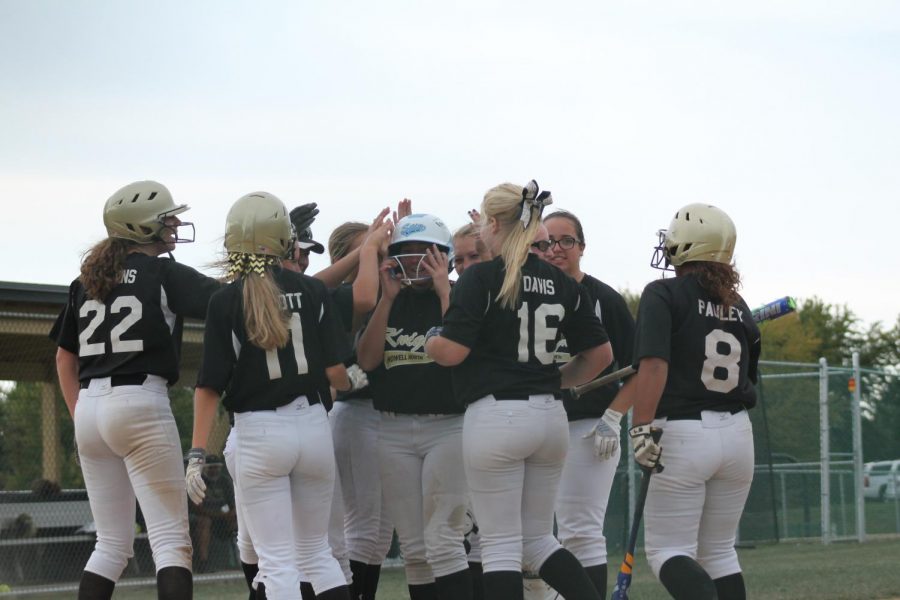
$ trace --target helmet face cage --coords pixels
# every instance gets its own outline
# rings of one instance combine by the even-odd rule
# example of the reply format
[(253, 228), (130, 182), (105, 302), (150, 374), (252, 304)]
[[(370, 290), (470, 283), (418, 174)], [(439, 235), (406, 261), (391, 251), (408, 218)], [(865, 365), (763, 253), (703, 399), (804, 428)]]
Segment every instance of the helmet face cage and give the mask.
[(650, 265), (653, 268), (661, 270), (665, 272), (674, 272), (674, 268), (670, 263), (666, 244), (667, 240), (667, 230), (663, 229), (657, 231), (658, 239), (658, 243), (654, 250)]
[[(421, 243), (430, 247), (435, 244), (441, 252), (448, 254), (448, 268), (452, 270), (452, 234), (446, 226), (438, 217), (427, 214), (412, 214), (400, 220), (396, 225), (389, 249), (389, 257), (395, 261), (396, 265), (392, 269), (394, 276), (407, 285), (416, 282), (426, 281), (431, 278), (423, 264), (427, 254), (406, 252), (405, 245), (411, 243)], [(415, 268), (409, 265), (415, 259)], [(400, 259), (407, 259), (407, 265)]]
[(169, 226), (165, 224), (165, 219), (171, 216), (175, 216), (173, 211), (167, 211), (157, 216), (157, 220), (160, 224), (160, 227), (154, 236), (161, 239), (163, 230), (168, 229), (172, 231), (174, 235), (174, 243), (191, 243), (195, 241), (195, 228), (193, 222), (181, 222), (177, 225)]

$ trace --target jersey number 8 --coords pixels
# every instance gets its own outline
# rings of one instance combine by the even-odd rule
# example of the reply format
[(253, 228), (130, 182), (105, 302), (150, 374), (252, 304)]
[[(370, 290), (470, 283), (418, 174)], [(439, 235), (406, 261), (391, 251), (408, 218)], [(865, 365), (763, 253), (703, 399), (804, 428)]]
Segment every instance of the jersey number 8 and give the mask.
[[(715, 329), (708, 334), (705, 339), (705, 353), (706, 359), (703, 364), (701, 380), (708, 390), (723, 393), (727, 393), (736, 388), (739, 382), (741, 349), (740, 343), (735, 336), (721, 329)], [(727, 352), (722, 351), (727, 346)]]

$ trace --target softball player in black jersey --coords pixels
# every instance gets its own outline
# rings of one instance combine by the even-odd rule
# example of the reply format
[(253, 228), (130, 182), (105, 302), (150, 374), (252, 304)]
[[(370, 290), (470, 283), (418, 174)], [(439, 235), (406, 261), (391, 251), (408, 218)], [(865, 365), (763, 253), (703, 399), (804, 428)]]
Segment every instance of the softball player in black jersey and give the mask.
[(455, 402), (450, 383), (450, 371), (434, 363), (424, 352), (425, 332), (439, 324), (449, 303), (450, 287), (448, 275), (451, 234), (444, 224), (432, 215), (414, 214), (397, 221), (387, 259), (382, 267), (381, 297), (357, 347), (359, 365), (369, 372), (375, 407), (381, 414), (378, 449), (383, 495), (401, 545), (411, 600), (471, 598), (471, 581), (463, 542), (468, 493), (462, 462), (462, 406)]
[(194, 240), (178, 238), (178, 227), (184, 225), (176, 216), (189, 208), (185, 205), (175, 205), (167, 188), (150, 180), (128, 184), (110, 197), (104, 208), (104, 221), (109, 237), (89, 250), (82, 263), (81, 276), (70, 285), (68, 302), (52, 335), (58, 343), (57, 370), (66, 403), (74, 419), (81, 466), (97, 531), (97, 543), (81, 577), (79, 599), (109, 598), (134, 549), (135, 497), (140, 502), (154, 559), (160, 598), (191, 598), (191, 548), (179, 437), (166, 389), (177, 381), (183, 317), (205, 318), (208, 299), (219, 284), (192, 269), (158, 255), (173, 250), (176, 242)]
[[(391, 544), (393, 529), (383, 497), (378, 461), (377, 444), (380, 415), (373, 406), (371, 388), (367, 386), (348, 393), (339, 394), (329, 415), (333, 436), (342, 497), (334, 501), (343, 500), (343, 511), (333, 511), (329, 537), (332, 542), (339, 536), (344, 536), (352, 572), (353, 594), (363, 600), (374, 600), (380, 576), (381, 567)], [(334, 300), (340, 310), (348, 336), (354, 338), (358, 327), (376, 304), (379, 284), (379, 255), (382, 248), (386, 256), (394, 225), (390, 219), (384, 220), (389, 211), (384, 209), (370, 227), (363, 223), (347, 222), (337, 227), (329, 237), (328, 248), (333, 264), (338, 264), (354, 254), (358, 256), (357, 266), (335, 291)]]
[[(575, 557), (553, 537), (554, 503), (569, 441), (567, 422), (560, 389), (587, 382), (612, 362), (608, 338), (583, 289), (574, 280), (529, 252), (544, 205), (552, 202), (548, 192), (538, 193), (536, 182), (524, 188), (507, 183), (487, 191), (482, 207), (482, 240), (497, 258), (468, 267), (458, 281), (440, 333), (432, 331), (426, 344), (428, 354), (440, 365), (452, 366), (454, 393), (467, 406), (464, 423), (463, 448), (465, 470), (480, 528), (485, 598), (523, 598), (522, 569), (536, 571), (568, 600), (600, 598), (587, 575)], [(573, 359), (561, 367), (556, 365), (554, 352), (562, 335), (566, 338)]]
[(318, 393), (330, 384), (341, 390), (350, 387), (342, 361), (350, 352), (324, 283), (281, 268), (280, 262), (294, 246), (291, 225), (282, 201), (260, 191), (240, 198), (228, 213), (225, 240), (230, 284), (212, 296), (209, 306), (201, 367), (195, 392), (194, 447), (190, 452), (186, 480), (193, 501), (201, 500), (204, 487), (200, 475), (206, 443), (219, 400), (224, 395), (224, 406), (235, 413), (234, 454), (237, 492), (259, 561), (259, 585), (267, 599), (300, 598), (300, 569), (309, 578), (318, 598), (349, 600), (349, 587), (338, 563), (333, 557), (327, 541), (327, 527), (334, 485), (334, 453), (326, 414)]
[[(673, 598), (739, 600), (745, 597), (744, 583), (734, 546), (736, 531), (753, 476), (754, 455), (751, 425), (746, 409), (755, 405), (755, 384), (761, 337), (746, 303), (737, 292), (740, 278), (732, 263), (736, 234), (732, 221), (720, 208), (694, 203), (679, 210), (667, 231), (663, 230), (653, 265), (674, 266), (676, 277), (651, 282), (642, 293), (638, 312), (634, 360), (639, 370), (621, 392), (634, 394), (634, 426), (630, 431), (637, 461), (646, 468), (653, 468), (661, 457), (666, 469), (652, 476), (644, 513), (645, 545), (649, 564)], [(659, 445), (653, 442), (651, 426), (665, 430)]]
[[(569, 423), (570, 443), (556, 504), (556, 513), (559, 539), (581, 562), (602, 598), (606, 596), (607, 574), (606, 542), (603, 532), (605, 514), (619, 459), (620, 419), (630, 406), (613, 403), (619, 388), (618, 384), (612, 384), (588, 393), (577, 399), (567, 392), (563, 396)], [(629, 361), (633, 353), (634, 321), (622, 296), (611, 287), (581, 271), (580, 263), (585, 247), (584, 231), (580, 219), (567, 211), (557, 211), (543, 219), (548, 231), (548, 240), (537, 245), (545, 246), (549, 261), (586, 288), (593, 311), (603, 324), (609, 337), (614, 357)], [(556, 362), (566, 362), (571, 358), (564, 339), (556, 351)], [(606, 370), (610, 372), (620, 365), (615, 361)]]

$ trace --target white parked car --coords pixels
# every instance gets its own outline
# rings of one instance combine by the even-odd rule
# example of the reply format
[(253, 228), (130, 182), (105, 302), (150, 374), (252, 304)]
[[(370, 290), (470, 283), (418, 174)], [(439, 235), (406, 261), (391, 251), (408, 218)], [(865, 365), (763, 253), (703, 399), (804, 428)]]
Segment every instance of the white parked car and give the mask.
[(887, 500), (900, 498), (900, 460), (869, 462), (864, 465), (864, 498), (869, 499)]

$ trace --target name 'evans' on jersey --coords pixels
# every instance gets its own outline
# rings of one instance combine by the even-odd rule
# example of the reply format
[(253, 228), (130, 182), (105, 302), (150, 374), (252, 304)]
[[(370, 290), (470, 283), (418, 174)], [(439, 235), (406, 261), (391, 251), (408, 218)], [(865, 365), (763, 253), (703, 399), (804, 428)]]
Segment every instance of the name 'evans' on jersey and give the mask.
[(732, 321), (743, 322), (743, 311), (734, 306), (729, 306), (727, 312), (724, 306), (710, 302), (707, 302), (702, 299), (698, 299), (698, 311), (701, 316), (714, 317), (724, 321)]
[(523, 286), (524, 292), (531, 292), (546, 295), (554, 295), (555, 293), (554, 281), (550, 279), (542, 279), (528, 275), (523, 275)]

